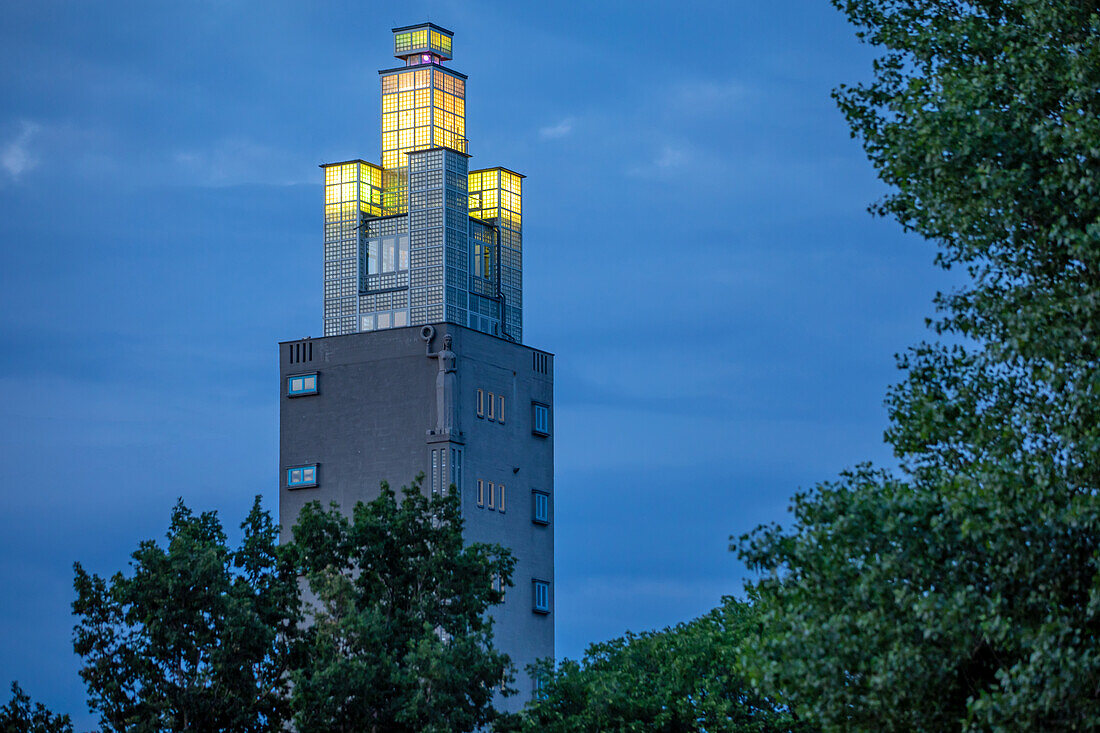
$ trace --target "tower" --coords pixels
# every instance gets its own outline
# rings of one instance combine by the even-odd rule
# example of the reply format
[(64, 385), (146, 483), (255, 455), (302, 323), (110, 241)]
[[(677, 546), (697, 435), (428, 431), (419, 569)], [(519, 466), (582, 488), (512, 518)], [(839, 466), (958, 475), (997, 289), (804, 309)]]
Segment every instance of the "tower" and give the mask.
[(381, 480), (398, 487), (424, 472), (426, 491), (438, 492), (453, 484), (460, 494), (467, 541), (500, 542), (517, 557), (514, 585), (494, 612), (496, 645), (516, 664), (519, 695), (498, 702), (501, 708), (516, 710), (530, 697), (534, 684), (525, 673), (526, 664), (554, 654), (553, 539), (553, 355), (522, 345), (522, 175), (501, 166), (470, 170), (465, 127), (466, 77), (443, 65), (452, 55), (453, 33), (430, 23), (393, 29), (395, 55), (403, 65), (381, 71), (381, 164), (355, 159), (324, 165), (324, 337), (280, 343), (280, 517), (285, 534), (307, 501), (335, 502), (349, 511), (356, 501), (375, 498)]
[(449, 321), (516, 342), (522, 342), (522, 174), (500, 167), (469, 171), (465, 119), (467, 77), (442, 65), (451, 58), (452, 32), (429, 23), (394, 29), (395, 56), (405, 65), (381, 71), (381, 166), (358, 159), (325, 165), (324, 336)]

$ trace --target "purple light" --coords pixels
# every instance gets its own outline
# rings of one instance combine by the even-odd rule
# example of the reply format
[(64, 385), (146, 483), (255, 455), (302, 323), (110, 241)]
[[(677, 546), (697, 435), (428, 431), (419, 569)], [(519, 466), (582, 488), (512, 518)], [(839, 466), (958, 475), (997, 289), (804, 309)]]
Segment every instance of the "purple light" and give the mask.
[(429, 63), (431, 62), (431, 58), (430, 54), (423, 54), (422, 53), (421, 58), (422, 63)]

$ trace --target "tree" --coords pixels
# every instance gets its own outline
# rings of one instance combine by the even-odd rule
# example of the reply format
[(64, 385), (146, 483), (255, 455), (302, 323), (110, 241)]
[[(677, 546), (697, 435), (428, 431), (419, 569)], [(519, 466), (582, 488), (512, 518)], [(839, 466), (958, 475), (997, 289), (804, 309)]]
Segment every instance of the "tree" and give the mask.
[(494, 650), (488, 608), (503, 601), (502, 587), (510, 586), (515, 561), (507, 550), (497, 545), (464, 544), (458, 492), (425, 497), (418, 477), (399, 499), (385, 483), (377, 499), (355, 505), (349, 518), (335, 505), (325, 511), (317, 501), (303, 507), (293, 531), (295, 560), (311, 591), (310, 624), (301, 643), (293, 676), (294, 722), (300, 731), (417, 731), (434, 732), (467, 731), (491, 723), (497, 716), (491, 704), (495, 690), (505, 691), (513, 678), (507, 656)]
[(12, 699), (0, 709), (0, 733), (72, 733), (73, 729), (69, 715), (52, 714), (42, 703), (36, 703), (32, 709), (30, 697), (21, 688), (16, 681), (11, 683)]
[(923, 343), (901, 358), (904, 380), (887, 396), (892, 418), (887, 437), (899, 458), (900, 471), (887, 472), (864, 466), (794, 498), (792, 528), (762, 527), (739, 542), (740, 554), (764, 577), (750, 587), (766, 632), (747, 651), (744, 664), (758, 684), (831, 730), (1090, 730), (1100, 726), (1100, 304), (1100, 14), (1095, 0), (832, 0), (859, 30), (858, 35), (881, 51), (870, 83), (837, 89), (837, 101), (890, 193), (872, 209), (938, 244), (940, 265), (966, 268), (968, 284), (936, 298), (935, 331), (950, 343)]
[(72, 606), (80, 621), (74, 630), (74, 649), (86, 660), (81, 673), (90, 694), (89, 707), (99, 712), (102, 727), (116, 731), (267, 731), (280, 729), (288, 718), (287, 684), (290, 646), (301, 618), (294, 568), (283, 560), (277, 541), (277, 529), (257, 498), (242, 527), (244, 534), (240, 547), (232, 551), (214, 511), (195, 515), (180, 501), (173, 511), (165, 547), (145, 540), (132, 555), (130, 578), (118, 573), (106, 581), (75, 564), (76, 600)]
[(669, 733), (703, 731), (710, 733), (749, 731), (756, 733), (809, 730), (764, 695), (755, 692), (733, 669), (742, 641), (757, 632), (757, 621), (750, 605), (727, 597), (721, 606), (696, 620), (659, 631), (634, 634), (590, 646), (581, 662), (565, 660), (555, 667), (550, 659), (540, 663), (535, 671), (542, 679), (540, 693), (524, 710), (517, 730), (570, 733), (575, 731)]

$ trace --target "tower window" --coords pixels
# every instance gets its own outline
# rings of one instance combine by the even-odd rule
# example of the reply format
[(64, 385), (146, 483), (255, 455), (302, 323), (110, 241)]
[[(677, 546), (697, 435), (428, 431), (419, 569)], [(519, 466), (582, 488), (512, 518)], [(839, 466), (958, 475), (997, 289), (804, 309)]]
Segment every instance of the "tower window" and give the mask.
[(504, 513), (505, 511), (505, 485), (501, 484), (498, 484), (498, 499), (497, 508), (499, 512)]
[(292, 489), (297, 488), (316, 487), (318, 484), (318, 464), (311, 464), (307, 465), (297, 466), (286, 469), (286, 481), (287, 487)]
[(533, 433), (537, 435), (546, 436), (550, 434), (549, 423), (550, 425), (549, 413), (550, 409), (548, 405), (537, 403), (533, 403)]
[(532, 493), (533, 509), (532, 518), (533, 523), (543, 525), (549, 524), (549, 495), (544, 492), (533, 490)]
[(495, 498), (495, 488), (493, 482), (487, 482), (487, 500), (488, 498), (487, 507), (490, 509), (496, 509)]
[(311, 395), (317, 394), (318, 390), (318, 373), (294, 375), (287, 378), (287, 396), (292, 397)]
[(533, 611), (542, 614), (548, 614), (550, 611), (550, 603), (549, 599), (550, 587), (550, 582), (536, 579), (533, 582)]
[(505, 422), (505, 411), (504, 407), (505, 403), (505, 397), (502, 395), (498, 395), (497, 421), (502, 424)]
[(485, 507), (485, 483), (482, 479), (478, 479), (477, 484), (477, 507)]
[(462, 468), (462, 449), (458, 448), (450, 448), (450, 481), (449, 485), (454, 485), (461, 494), (462, 482), (461, 470)]
[(485, 413), (484, 394), (483, 390), (479, 389), (477, 391), (477, 417), (482, 418), (484, 417)]
[(491, 422), (495, 420), (495, 401), (494, 394), (490, 392), (488, 395), (487, 408), (488, 406), (488, 418)]

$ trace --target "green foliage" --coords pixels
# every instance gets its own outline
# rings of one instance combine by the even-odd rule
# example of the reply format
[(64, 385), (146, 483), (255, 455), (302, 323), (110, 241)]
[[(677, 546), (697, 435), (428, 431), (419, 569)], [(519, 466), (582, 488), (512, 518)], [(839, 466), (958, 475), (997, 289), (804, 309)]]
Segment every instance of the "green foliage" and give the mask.
[(576, 731), (613, 731), (647, 733), (750, 731), (756, 733), (809, 730), (767, 698), (753, 691), (733, 670), (743, 640), (757, 632), (757, 621), (750, 605), (726, 597), (722, 606), (698, 619), (656, 632), (633, 634), (590, 646), (581, 662), (566, 660), (555, 668), (550, 661), (541, 662), (535, 671), (543, 680), (541, 695), (525, 708), (517, 730), (570, 733)]
[(503, 601), (502, 592), (493, 588), (494, 575), (509, 587), (515, 562), (507, 550), (497, 545), (464, 545), (458, 493), (428, 498), (422, 494), (419, 477), (398, 502), (395, 493), (384, 483), (379, 497), (367, 504), (357, 503), (349, 519), (334, 506), (326, 512), (317, 502), (304, 506), (294, 530), (295, 560), (313, 595), (311, 622), (301, 645), (293, 679), (294, 722), (300, 731), (465, 731), (492, 722), (497, 715), (491, 706), (492, 694), (513, 680), (508, 657), (494, 650), (488, 608)]
[[(458, 495), (424, 497), (418, 478), (400, 500), (384, 483), (376, 501), (356, 504), (349, 520), (335, 505), (326, 512), (317, 502), (304, 507), (293, 530), (295, 542), (280, 547), (277, 528), (257, 500), (244, 525), (241, 546), (232, 551), (213, 511), (196, 516), (180, 502), (174, 509), (165, 547), (146, 540), (133, 555), (131, 577), (118, 573), (107, 581), (76, 565), (74, 649), (86, 660), (81, 673), (105, 731), (266, 731), (283, 729), (292, 721), (300, 731), (464, 731), (491, 723), (497, 716), (490, 703), (513, 680), (509, 658), (493, 649), (489, 607), (502, 601), (516, 561), (499, 545), (463, 544)], [(308, 584), (306, 614), (300, 597)]]
[(0, 709), (0, 733), (72, 733), (73, 729), (69, 715), (54, 715), (41, 703), (36, 703), (32, 709), (30, 698), (15, 681), (11, 683), (12, 699)]
[(936, 330), (956, 345), (922, 344), (900, 359), (906, 377), (888, 396), (892, 424), (887, 434), (902, 464), (901, 476), (862, 467), (794, 499), (792, 528), (763, 527), (740, 541), (741, 555), (765, 576), (750, 589), (767, 633), (749, 647), (744, 662), (758, 683), (830, 730), (923, 731), (966, 730), (1092, 730), (1100, 725), (1100, 353), (1100, 14), (1095, 0), (833, 0), (880, 52), (872, 82), (836, 92), (841, 109), (891, 193), (873, 208), (940, 245), (938, 260), (944, 267), (963, 266), (971, 277), (967, 285), (937, 298)]
[(75, 564), (76, 600), (72, 606), (80, 621), (74, 630), (74, 650), (86, 660), (80, 674), (88, 687), (90, 708), (99, 712), (102, 728), (117, 731), (263, 731), (279, 729), (288, 718), (287, 671), (291, 641), (300, 620), (295, 569), (280, 559), (276, 528), (257, 500), (243, 525), (244, 537), (240, 547), (231, 551), (215, 512), (195, 515), (180, 501), (173, 510), (166, 546), (145, 540), (132, 555), (130, 578), (118, 573), (106, 581)]

